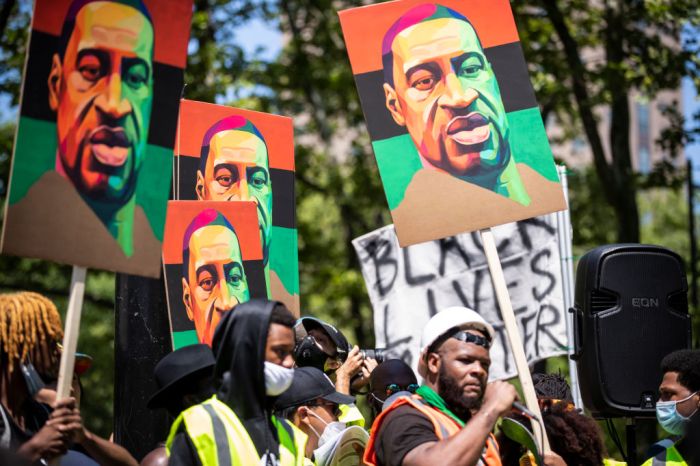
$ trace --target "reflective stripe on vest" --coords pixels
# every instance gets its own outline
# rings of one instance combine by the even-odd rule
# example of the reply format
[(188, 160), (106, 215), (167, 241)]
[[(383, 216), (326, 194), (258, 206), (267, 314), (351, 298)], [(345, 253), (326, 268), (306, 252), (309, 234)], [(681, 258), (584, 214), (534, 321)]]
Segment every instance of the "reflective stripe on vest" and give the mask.
[[(184, 422), (184, 427), (196, 450), (202, 466), (237, 466), (258, 465), (261, 461), (254, 444), (243, 425), (232, 410), (215, 396), (204, 402), (187, 409), (179, 415), (172, 427), (166, 443), (166, 450), (169, 456), (176, 435)], [(273, 417), (272, 421), (276, 428), (280, 442), (279, 459), (281, 466), (302, 466), (307, 438), (305, 434), (287, 422)]]
[[(375, 420), (371, 429), (371, 434), (364, 454), (363, 461), (369, 466), (376, 466), (377, 459), (374, 446), (375, 444), (377, 433), (381, 424), (388, 413), (403, 405), (409, 405), (418, 410), (430, 420), (433, 425), (434, 431), (439, 440), (445, 439), (458, 433), (462, 428), (450, 417), (429, 405), (418, 395), (414, 395), (410, 397), (399, 397), (388, 407), (383, 410)], [(500, 456), (497, 442), (494, 436), (490, 433), (478, 464), (492, 466), (501, 466)]]
[(682, 457), (674, 445), (672, 445), (660, 453), (644, 462), (642, 466), (687, 466), (688, 464)]

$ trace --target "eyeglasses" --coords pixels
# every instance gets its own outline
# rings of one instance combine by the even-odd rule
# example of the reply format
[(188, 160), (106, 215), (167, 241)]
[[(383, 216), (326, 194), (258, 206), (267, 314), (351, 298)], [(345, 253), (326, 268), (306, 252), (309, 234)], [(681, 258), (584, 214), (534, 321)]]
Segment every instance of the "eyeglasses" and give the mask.
[(385, 389), (386, 396), (388, 397), (392, 395), (401, 391), (407, 391), (413, 394), (419, 388), (419, 384), (408, 384), (407, 386), (403, 387), (397, 384), (393, 383), (387, 385)]
[(566, 400), (551, 398), (538, 398), (538, 404), (542, 413), (547, 413), (551, 412), (554, 407), (559, 405), (563, 405), (562, 410), (566, 412), (570, 412), (576, 409), (575, 405), (570, 401)]
[(329, 408), (329, 410), (333, 416), (338, 417), (341, 415), (341, 411), (339, 405), (335, 403), (327, 403), (320, 402), (316, 403), (307, 405), (309, 407), (318, 407)]

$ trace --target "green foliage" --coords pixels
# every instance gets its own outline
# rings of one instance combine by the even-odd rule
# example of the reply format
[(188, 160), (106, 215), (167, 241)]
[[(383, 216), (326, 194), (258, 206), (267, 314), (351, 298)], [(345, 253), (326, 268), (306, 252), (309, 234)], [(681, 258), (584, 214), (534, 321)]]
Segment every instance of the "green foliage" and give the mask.
[[(302, 311), (336, 322), (353, 341), (366, 347), (373, 343), (373, 317), (351, 239), (391, 222), (371, 148), (339, 25), (337, 10), (363, 5), (365, 0), (195, 0), (184, 96), (188, 98), (235, 105), (295, 117), (297, 203)], [(591, 144), (605, 137), (591, 120), (581, 117), (587, 106), (623, 104), (633, 91), (650, 98), (664, 88), (677, 88), (681, 75), (689, 75), (700, 85), (698, 41), (677, 45), (667, 37), (677, 37), (681, 23), (698, 24), (700, 15), (694, 0), (609, 2), (530, 0), (513, 3), (524, 49), (544, 120), (556, 122), (562, 129), (561, 141), (585, 135)], [(595, 167), (570, 174), (571, 205), (576, 256), (597, 245), (613, 242), (619, 237), (619, 229), (624, 193), (636, 192), (637, 186), (678, 186), (678, 174), (674, 164), (647, 181), (631, 176), (613, 134), (625, 134), (624, 128), (609, 136), (616, 166), (598, 161)], [(95, 356), (95, 365), (84, 380), (86, 395), (84, 412), (87, 425), (106, 437), (111, 430), (113, 376), (114, 274), (89, 271), (79, 350)], [(0, 97), (16, 106), (26, 44), (30, 1), (4, 1), (0, 17)], [(640, 202), (642, 240), (669, 246), (687, 257), (686, 226), (682, 191), (667, 191), (647, 197), (646, 191), (632, 197)], [(49, 295), (64, 310), (71, 268), (36, 260), (2, 257), (0, 261), (0, 290), (32, 289)], [(261, 52), (244, 53), (235, 30), (251, 19), (267, 21), (282, 32), (286, 44), (279, 56), (267, 61)], [(14, 125), (6, 119), (0, 126), (0, 192), (3, 197), (9, 171)], [(669, 110), (670, 129), (662, 135), (661, 147), (671, 156), (689, 141), (678, 115)], [(588, 60), (583, 73), (571, 64), (573, 58)], [(562, 28), (569, 33), (574, 49), (564, 48)], [(558, 11), (563, 18), (563, 25), (552, 20)], [(4, 24), (1, 16), (5, 9), (10, 13)], [(601, 59), (590, 54), (598, 50)]]

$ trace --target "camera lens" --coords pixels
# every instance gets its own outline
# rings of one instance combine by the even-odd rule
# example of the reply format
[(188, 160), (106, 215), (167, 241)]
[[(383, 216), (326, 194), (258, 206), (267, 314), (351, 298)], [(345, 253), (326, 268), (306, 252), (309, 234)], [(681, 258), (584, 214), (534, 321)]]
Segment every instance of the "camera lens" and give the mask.
[(365, 349), (361, 350), (362, 357), (365, 359), (369, 358), (374, 359), (379, 363), (383, 362), (385, 358), (385, 348), (376, 348), (374, 349)]

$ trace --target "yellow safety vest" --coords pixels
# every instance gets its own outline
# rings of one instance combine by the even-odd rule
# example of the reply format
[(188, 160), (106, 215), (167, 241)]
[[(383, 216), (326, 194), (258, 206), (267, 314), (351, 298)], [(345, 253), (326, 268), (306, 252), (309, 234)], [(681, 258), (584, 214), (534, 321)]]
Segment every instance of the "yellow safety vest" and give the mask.
[(610, 458), (604, 458), (603, 461), (603, 465), (606, 466), (627, 466), (627, 463)]
[(346, 424), (346, 426), (351, 426), (355, 425), (364, 428), (365, 424), (365, 420), (362, 414), (358, 408), (354, 405), (347, 405), (343, 404), (339, 405), (340, 413), (337, 420)]
[(644, 462), (642, 466), (687, 466), (688, 464), (683, 458), (678, 451), (675, 446), (676, 445), (671, 445), (660, 453)]
[[(169, 457), (174, 439), (183, 424), (196, 450), (202, 466), (255, 466), (261, 464), (261, 459), (252, 440), (242, 423), (228, 405), (220, 401), (215, 395), (207, 401), (189, 408), (181, 413), (172, 425), (166, 444), (166, 450)], [(272, 416), (272, 421), (277, 430), (280, 445), (278, 458), (280, 466), (303, 466), (307, 435), (290, 423)]]

